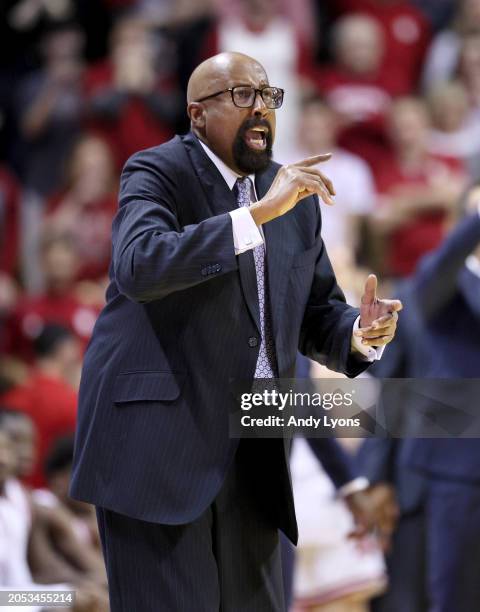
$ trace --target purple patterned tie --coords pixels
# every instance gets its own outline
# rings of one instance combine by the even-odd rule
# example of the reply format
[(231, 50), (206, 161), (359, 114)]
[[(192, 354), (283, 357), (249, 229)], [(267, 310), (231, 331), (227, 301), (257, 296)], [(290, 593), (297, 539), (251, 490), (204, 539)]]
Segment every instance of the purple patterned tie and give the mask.
[[(275, 348), (272, 330), (269, 294), (266, 290), (266, 275), (267, 271), (265, 263), (265, 245), (261, 244), (253, 249), (253, 254), (255, 265), (258, 292), (261, 336), (261, 343), (255, 373), (255, 378), (275, 378), (277, 375), (277, 366)], [(251, 196), (251, 182), (249, 178), (237, 179), (236, 185), (237, 187), (237, 203), (239, 207), (246, 206), (250, 206), (252, 201)]]

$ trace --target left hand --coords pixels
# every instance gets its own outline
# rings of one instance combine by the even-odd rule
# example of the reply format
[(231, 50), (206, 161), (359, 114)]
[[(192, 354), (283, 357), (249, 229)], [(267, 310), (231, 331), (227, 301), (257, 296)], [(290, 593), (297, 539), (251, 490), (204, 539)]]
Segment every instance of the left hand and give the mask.
[(354, 334), (362, 339), (362, 343), (366, 346), (379, 346), (388, 344), (394, 337), (396, 329), (398, 317), (398, 313), (403, 307), (400, 300), (381, 300), (376, 297), (377, 283), (377, 277), (372, 274), (369, 275), (365, 284), (364, 294), (361, 299), (360, 314), (360, 327)]
[(399, 509), (394, 490), (388, 483), (378, 483), (363, 491), (359, 491), (349, 495), (344, 499), (355, 521), (355, 528), (348, 536), (357, 539), (374, 530), (384, 551), (389, 549), (392, 535), (396, 527), (399, 517)]

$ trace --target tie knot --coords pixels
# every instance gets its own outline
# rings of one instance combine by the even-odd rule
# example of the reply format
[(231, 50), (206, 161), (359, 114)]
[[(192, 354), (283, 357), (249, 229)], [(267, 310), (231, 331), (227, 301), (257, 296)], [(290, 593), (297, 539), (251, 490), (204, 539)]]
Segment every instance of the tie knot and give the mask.
[(241, 178), (238, 178), (236, 182), (237, 194), (237, 200), (238, 206), (249, 206), (251, 203), (251, 182), (249, 177), (245, 177)]

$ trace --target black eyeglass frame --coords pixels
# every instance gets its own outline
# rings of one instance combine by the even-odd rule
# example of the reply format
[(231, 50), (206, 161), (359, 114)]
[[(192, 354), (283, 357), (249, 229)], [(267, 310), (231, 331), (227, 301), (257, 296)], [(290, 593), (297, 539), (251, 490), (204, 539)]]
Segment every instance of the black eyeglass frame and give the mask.
[[(270, 110), (275, 110), (281, 107), (283, 103), (285, 90), (278, 87), (266, 86), (260, 89), (255, 88), (248, 85), (237, 85), (209, 95), (195, 101), (198, 102), (202, 102), (208, 99), (210, 99), (227, 92), (230, 92), (231, 96), (232, 102), (237, 108), (251, 108), (255, 103), (256, 97), (258, 93), (259, 93), (263, 101)], [(234, 90), (238, 88), (249, 88), (253, 90), (255, 95), (251, 104), (247, 106), (240, 106), (235, 102), (234, 97)], [(279, 106), (271, 107), (268, 106), (263, 96), (263, 90), (269, 89), (276, 90), (281, 92), (281, 102)]]

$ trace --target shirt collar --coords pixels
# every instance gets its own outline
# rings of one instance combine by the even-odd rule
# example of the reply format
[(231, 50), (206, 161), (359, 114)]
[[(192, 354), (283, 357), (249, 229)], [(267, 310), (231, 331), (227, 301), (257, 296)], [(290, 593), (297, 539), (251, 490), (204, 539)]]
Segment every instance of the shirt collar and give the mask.
[(468, 256), (465, 263), (466, 263), (466, 267), (476, 276), (480, 278), (480, 261), (475, 255), (471, 255), (469, 256)]
[[(235, 172), (224, 163), (207, 145), (197, 138), (198, 141), (209, 158), (216, 167), (224, 179), (228, 186), (232, 191), (238, 178), (244, 178)], [(255, 191), (255, 177), (252, 173), (249, 177), (253, 186)]]

